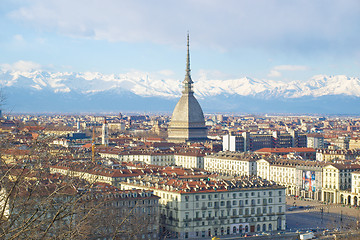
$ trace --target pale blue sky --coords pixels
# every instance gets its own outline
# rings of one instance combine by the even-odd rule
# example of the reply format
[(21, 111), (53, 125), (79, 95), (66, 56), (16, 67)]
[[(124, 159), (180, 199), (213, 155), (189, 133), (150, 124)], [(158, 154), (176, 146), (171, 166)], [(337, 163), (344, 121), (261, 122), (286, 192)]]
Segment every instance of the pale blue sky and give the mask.
[(225, 79), (246, 77), (287, 81), (294, 80), (305, 80), (317, 74), (336, 75), (347, 75), (351, 77), (360, 77), (360, 0), (340, 0), (295, 1), (281, 0), (246, 1), (236, 0), (184, 0), (180, 1), (158, 0), (30, 0), (0, 0), (0, 64), (9, 66), (21, 61), (28, 61), (41, 68), (53, 71), (93, 71), (105, 73), (125, 73), (133, 70), (147, 72), (155, 77), (169, 77), (181, 80), (184, 76), (186, 49), (186, 32), (190, 30), (191, 52), (191, 64), (194, 82), (201, 75), (206, 75), (210, 79)]

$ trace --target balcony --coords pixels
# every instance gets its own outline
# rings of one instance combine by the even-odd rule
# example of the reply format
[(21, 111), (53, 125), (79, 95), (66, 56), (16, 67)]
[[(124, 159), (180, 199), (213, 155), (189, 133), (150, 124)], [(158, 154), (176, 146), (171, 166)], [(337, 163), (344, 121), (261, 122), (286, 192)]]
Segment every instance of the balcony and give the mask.
[(202, 210), (206, 210), (207, 208), (208, 207), (203, 207), (205, 206), (201, 207)]
[(190, 218), (186, 218), (182, 220), (185, 222), (189, 222), (193, 220)]
[(259, 217), (263, 216), (263, 214), (257, 214), (254, 216)]
[(194, 221), (202, 221), (202, 218), (201, 218), (197, 217), (199, 218), (194, 218)]
[(220, 220), (224, 220), (228, 218), (225, 216), (220, 216), (219, 218)]
[(207, 217), (206, 220), (214, 220), (214, 217)]
[(213, 209), (219, 209), (219, 206), (217, 205), (213, 207), (215, 208)]
[(274, 213), (268, 213), (267, 216), (274, 216), (276, 214)]

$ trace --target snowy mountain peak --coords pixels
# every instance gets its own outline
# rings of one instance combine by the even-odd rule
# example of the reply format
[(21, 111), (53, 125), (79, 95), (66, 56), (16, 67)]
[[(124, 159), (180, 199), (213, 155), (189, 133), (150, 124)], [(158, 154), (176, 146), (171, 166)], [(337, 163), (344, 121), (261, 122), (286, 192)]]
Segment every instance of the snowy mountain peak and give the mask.
[[(86, 72), (82, 73), (64, 72), (52, 72), (34, 70), (30, 71), (4, 71), (0, 72), (0, 82), (2, 86), (27, 88), (39, 91), (48, 90), (58, 93), (69, 93), (73, 91), (86, 94), (91, 93), (109, 91), (109, 90), (128, 91), (137, 95), (146, 97), (155, 96), (169, 98), (175, 98), (180, 96), (182, 87), (180, 80), (170, 79), (153, 79), (145, 73), (137, 72), (132, 72), (124, 74), (104, 74), (97, 72)], [(279, 81), (255, 79), (249, 77), (245, 77), (236, 79), (220, 80), (199, 79), (194, 85), (196, 94), (200, 99), (212, 96), (223, 95), (260, 96), (269, 98), (274, 97), (297, 98), (307, 96), (311, 96), (315, 97), (327, 95), (346, 95), (360, 97), (360, 82), (359, 78), (349, 77), (342, 75), (333, 76), (317, 75), (306, 81), (281, 82)]]
[[(131, 106), (128, 101), (131, 97), (131, 103), (149, 109), (156, 106), (148, 105), (152, 102), (144, 99), (162, 99), (154, 101), (157, 107), (168, 102), (176, 101), (181, 95), (182, 85), (181, 80), (168, 78), (153, 78), (150, 74), (139, 72), (131, 72), (123, 74), (104, 74), (97, 72), (52, 72), (41, 70), (4, 70), (0, 71), (0, 83), (4, 90), (13, 94), (12, 102), (17, 102), (18, 106), (25, 108), (28, 103), (30, 107), (49, 104), (45, 99), (53, 102), (51, 107), (62, 105), (64, 101), (69, 101), (69, 106), (73, 107), (73, 102), (83, 102), (83, 106), (94, 106), (94, 101), (102, 107), (120, 96), (126, 96), (124, 104)], [(284, 82), (246, 77), (226, 80), (213, 80), (203, 77), (194, 80), (194, 93), (201, 102), (211, 102), (211, 108), (218, 104), (224, 104), (218, 107), (223, 110), (225, 104), (232, 109), (251, 107), (255, 109), (254, 100), (259, 104), (271, 101), (279, 101), (292, 103), (296, 101), (306, 100), (307, 104), (317, 98), (329, 98), (336, 99), (332, 105), (338, 104), (340, 109), (344, 107), (338, 99), (344, 98), (360, 98), (360, 79), (341, 75), (334, 76), (316, 75), (306, 81), (300, 81)], [(242, 105), (246, 98), (251, 100), (251, 104), (247, 106)], [(38, 99), (39, 103), (33, 103), (35, 95)], [(19, 92), (26, 98), (21, 100)], [(330, 107), (327, 111), (334, 110)], [(266, 105), (267, 110), (270, 105)]]

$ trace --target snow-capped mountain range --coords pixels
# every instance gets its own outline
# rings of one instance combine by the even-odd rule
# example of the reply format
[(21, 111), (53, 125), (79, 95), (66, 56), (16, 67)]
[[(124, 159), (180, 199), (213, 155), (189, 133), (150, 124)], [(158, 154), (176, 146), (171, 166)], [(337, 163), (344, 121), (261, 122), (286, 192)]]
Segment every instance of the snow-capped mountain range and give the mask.
[[(123, 110), (152, 111), (171, 111), (181, 94), (181, 80), (168, 78), (155, 79), (145, 73), (137, 72), (132, 72), (124, 74), (103, 74), (96, 72), (86, 72), (82, 73), (70, 72), (53, 72), (37, 70), (23, 71), (1, 70), (0, 75), (0, 83), (7, 100), (7, 104), (12, 107), (14, 111), (40, 112), (45, 111), (65, 111), (69, 112), (80, 111), (119, 111)], [(360, 79), (355, 77), (349, 77), (342, 75), (334, 76), (318, 75), (304, 81), (283, 82), (279, 81), (254, 79), (246, 77), (226, 80), (211, 80), (204, 77), (194, 80), (195, 94), (205, 110), (210, 112), (221, 111), (254, 112), (296, 112), (351, 113), (360, 113), (352, 103), (360, 102)], [(321, 108), (318, 104), (325, 105)], [(116, 109), (111, 109), (111, 105)]]

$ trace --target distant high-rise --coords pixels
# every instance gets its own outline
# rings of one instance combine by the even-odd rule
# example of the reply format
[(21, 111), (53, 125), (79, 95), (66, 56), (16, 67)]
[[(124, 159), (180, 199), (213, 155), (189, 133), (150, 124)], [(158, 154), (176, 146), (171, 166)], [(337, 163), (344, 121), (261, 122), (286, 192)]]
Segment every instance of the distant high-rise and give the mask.
[(290, 130), (289, 133), (282, 133), (275, 131), (271, 134), (250, 134), (250, 132), (244, 132), (240, 135), (233, 135), (229, 134), (223, 136), (223, 151), (238, 151), (243, 152), (250, 151), (254, 151), (258, 150), (262, 148), (290, 148), (288, 147), (302, 148), (307, 147), (306, 142), (307, 144), (306, 134), (300, 134), (294, 130)]
[(181, 97), (174, 109), (171, 120), (168, 130), (168, 142), (189, 142), (205, 141), (207, 138), (207, 129), (205, 125), (204, 117), (203, 112), (200, 105), (196, 99), (193, 94), (192, 86), (193, 82), (191, 78), (190, 69), (189, 37), (187, 34), (187, 56), (186, 71), (185, 78), (183, 82), (184, 86)]
[(104, 118), (104, 122), (102, 128), (102, 145), (108, 146), (108, 125), (106, 119), (107, 118)]
[(78, 133), (81, 132), (80, 124), (80, 120), (78, 118), (76, 123), (77, 125), (77, 131)]

